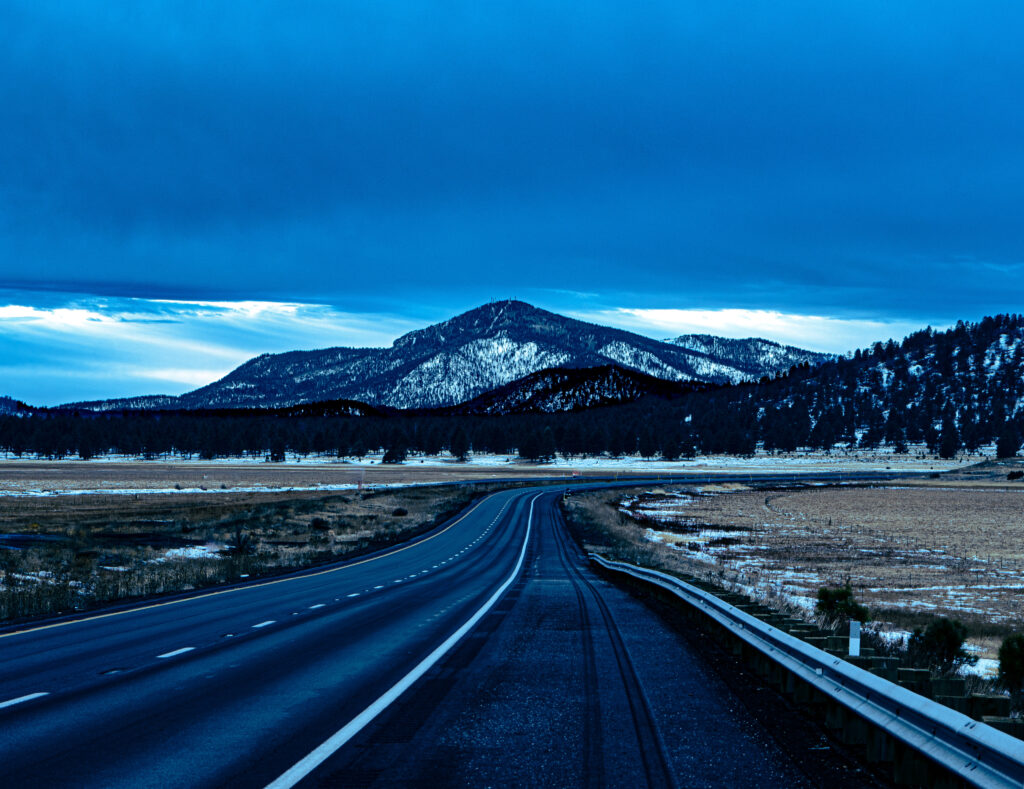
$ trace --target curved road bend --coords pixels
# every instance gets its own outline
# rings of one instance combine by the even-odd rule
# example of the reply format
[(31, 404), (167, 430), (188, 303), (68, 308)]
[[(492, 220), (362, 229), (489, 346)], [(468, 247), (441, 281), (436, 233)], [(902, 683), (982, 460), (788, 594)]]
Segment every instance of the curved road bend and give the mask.
[(108, 787), (441, 785), (628, 786), (800, 786), (808, 783), (760, 724), (755, 723), (698, 652), (640, 603), (592, 574), (566, 534), (556, 505), (557, 493), (519, 490), (493, 494), (430, 538), (377, 557), (321, 572), (0, 635), (0, 765), (3, 785)]

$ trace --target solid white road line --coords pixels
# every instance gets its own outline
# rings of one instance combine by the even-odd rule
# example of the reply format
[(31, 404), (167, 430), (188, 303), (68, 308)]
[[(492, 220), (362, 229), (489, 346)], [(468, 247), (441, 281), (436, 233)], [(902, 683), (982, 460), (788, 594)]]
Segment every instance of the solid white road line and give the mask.
[(13, 706), (18, 704), (49, 695), (49, 692), (38, 692), (1, 702), (0, 703), (0, 709)]
[(531, 499), (527, 528), (520, 554), (512, 573), (476, 613), (397, 683), (336, 733), (279, 777), (268, 785), (266, 789), (290, 789), (309, 774), (339, 749), (396, 700), (465, 636), (482, 617), (489, 611), (512, 584), (522, 568), (531, 532), (534, 503), (540, 494)]
[(276, 620), (266, 620), (266, 621), (253, 625), (253, 629), (256, 629), (265, 627), (275, 623)]
[(194, 650), (194, 647), (185, 647), (170, 652), (159, 655), (156, 657), (161, 659), (166, 658), (174, 657), (178, 655), (186, 653), (190, 651)]

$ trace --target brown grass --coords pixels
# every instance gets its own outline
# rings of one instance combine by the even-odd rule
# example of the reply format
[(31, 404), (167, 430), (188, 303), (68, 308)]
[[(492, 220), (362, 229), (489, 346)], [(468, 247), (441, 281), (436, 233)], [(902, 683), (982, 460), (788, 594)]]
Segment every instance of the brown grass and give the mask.
[(950, 616), (966, 623), (970, 639), (990, 656), (1006, 634), (1024, 629), (1024, 488), (961, 486), (947, 483), (943, 486), (819, 487), (768, 490), (729, 486), (647, 489), (637, 492), (578, 496), (569, 508), (573, 522), (591, 521), (592, 528), (608, 532), (609, 538), (586, 537), (596, 547), (619, 554), (654, 546), (653, 562), (676, 572), (697, 576), (746, 593), (778, 607), (794, 606), (810, 618), (818, 587), (851, 584), (859, 601), (867, 605), (876, 621), (899, 630), (925, 625), (937, 616)]
[[(0, 535), (6, 535), (0, 553), (0, 619), (16, 619), (76, 610), (115, 600), (185, 591), (250, 576), (270, 574), (351, 556), (407, 539), (454, 514), (483, 492), (480, 487), (445, 487), (402, 488), (371, 494), (275, 493), (60, 496), (53, 498), (0, 498)], [(180, 549), (208, 550), (209, 558), (173, 558)]]

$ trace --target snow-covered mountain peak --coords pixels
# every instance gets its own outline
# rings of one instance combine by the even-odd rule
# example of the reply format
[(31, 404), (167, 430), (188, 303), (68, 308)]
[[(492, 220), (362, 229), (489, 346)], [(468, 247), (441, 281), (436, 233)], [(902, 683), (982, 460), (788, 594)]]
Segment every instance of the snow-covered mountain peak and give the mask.
[[(533, 373), (550, 368), (590, 368), (613, 364), (665, 380), (722, 383), (753, 379), (819, 356), (763, 341), (740, 341), (706, 337), (701, 345), (659, 341), (625, 331), (579, 321), (515, 300), (492, 302), (444, 321), (403, 335), (388, 348), (333, 348), (257, 356), (218, 381), (177, 398), (153, 399), (164, 407), (195, 408), (250, 407), (281, 407), (310, 402), (344, 399), (397, 408), (432, 408), (458, 404)], [(122, 407), (115, 401), (107, 407)]]

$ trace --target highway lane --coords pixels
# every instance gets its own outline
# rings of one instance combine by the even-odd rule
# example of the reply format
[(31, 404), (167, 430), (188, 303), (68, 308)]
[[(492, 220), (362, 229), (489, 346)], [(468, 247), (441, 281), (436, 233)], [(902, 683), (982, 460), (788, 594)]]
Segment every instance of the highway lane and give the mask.
[(0, 758), (5, 786), (262, 786), (282, 774), (387, 691), (475, 614), (511, 575), (524, 544), (532, 493), (513, 491), (491, 495), (450, 526), (421, 541), (372, 560), (355, 562), (337, 569), (0, 635), (0, 705)]

